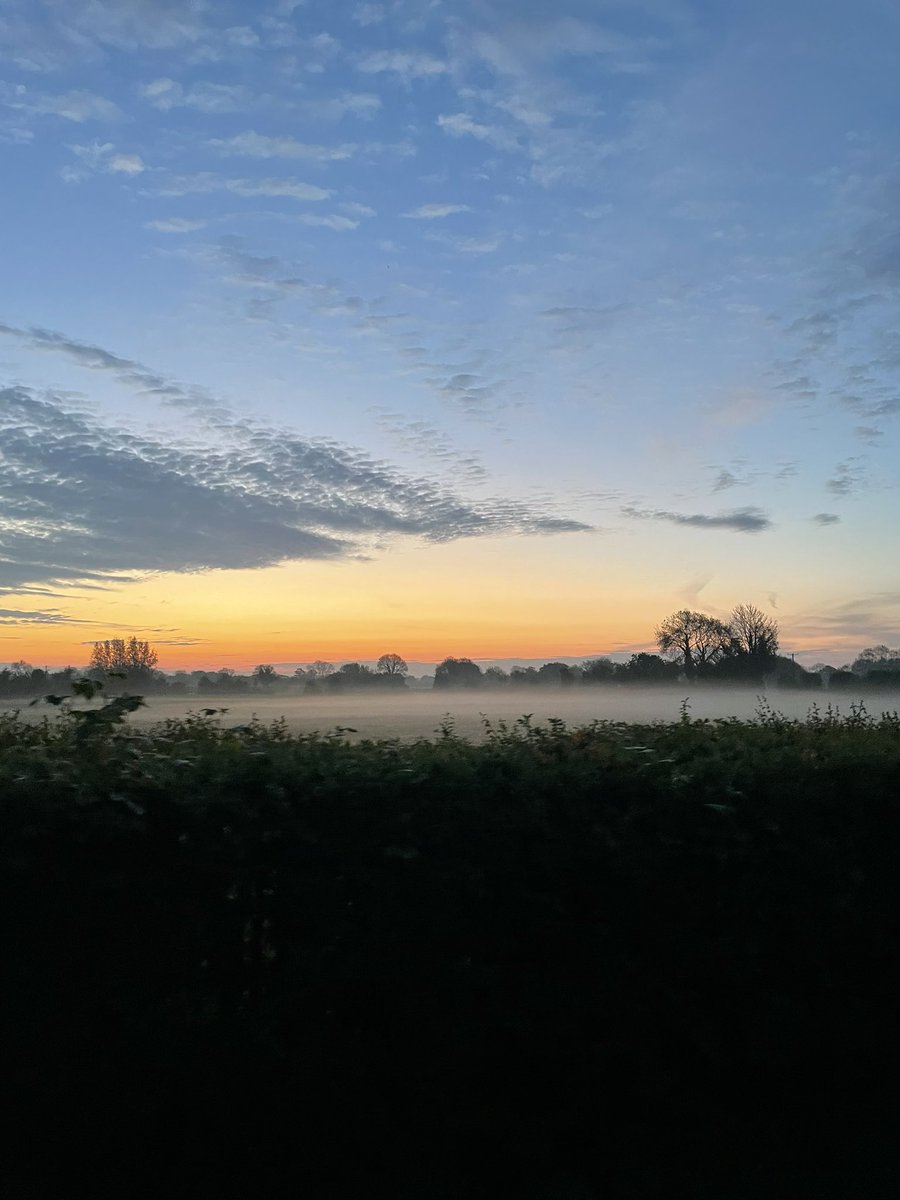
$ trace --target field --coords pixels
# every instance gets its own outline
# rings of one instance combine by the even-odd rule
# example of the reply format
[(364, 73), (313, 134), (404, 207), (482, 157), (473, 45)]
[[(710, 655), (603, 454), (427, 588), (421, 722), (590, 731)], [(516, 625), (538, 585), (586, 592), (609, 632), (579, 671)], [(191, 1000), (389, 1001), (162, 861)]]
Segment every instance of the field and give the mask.
[[(854, 710), (795, 722), (762, 707), (755, 721), (682, 719), (666, 724), (494, 722), (474, 744), (445, 729), (430, 741), (354, 741), (257, 721), (232, 730), (200, 716), (153, 725), (67, 719), (40, 724), (0, 716), (0, 838), (7, 955), (17, 982), (3, 991), (10, 1148), (0, 1181), (9, 1196), (57, 1196), (60, 1180), (90, 1179), (93, 1195), (198, 1191), (204, 1194), (433, 1200), (503, 1196), (555, 1200), (764, 1200), (896, 1195), (900, 1182), (896, 954), (900, 925), (900, 719)], [(438, 722), (444, 709), (434, 696), (413, 696), (399, 719)], [(308, 719), (327, 728), (355, 711), (313, 705)]]
[[(245, 724), (254, 717), (266, 723), (282, 717), (291, 731), (305, 733), (345, 729), (349, 740), (389, 738), (412, 739), (434, 737), (449, 719), (458, 735), (476, 739), (483, 735), (484, 720), (512, 722), (524, 714), (531, 714), (536, 723), (558, 717), (574, 727), (597, 720), (641, 723), (678, 721), (685, 700), (692, 717), (753, 719), (763, 703), (789, 718), (805, 719), (814, 704), (824, 711), (829, 703), (845, 714), (865, 693), (773, 690), (767, 694), (754, 688), (694, 687), (686, 686), (661, 688), (626, 686), (601, 688), (456, 691), (407, 691), (398, 695), (351, 693), (340, 696), (240, 696), (204, 695), (185, 697), (147, 696), (146, 705), (128, 718), (132, 726), (145, 727), (159, 721), (178, 719), (204, 708), (227, 709), (218, 718), (225, 727)], [(900, 691), (865, 695), (865, 702), (873, 713), (900, 708)], [(38, 720), (48, 713), (46, 705), (21, 711), (24, 720)]]

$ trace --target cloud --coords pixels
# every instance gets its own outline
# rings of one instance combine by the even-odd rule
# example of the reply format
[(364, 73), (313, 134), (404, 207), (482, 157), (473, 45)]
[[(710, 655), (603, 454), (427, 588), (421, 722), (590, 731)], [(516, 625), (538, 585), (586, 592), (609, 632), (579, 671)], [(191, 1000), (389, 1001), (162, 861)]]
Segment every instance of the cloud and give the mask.
[(311, 100), (304, 105), (304, 111), (311, 119), (322, 122), (337, 122), (348, 116), (352, 116), (369, 121), (382, 108), (382, 102), (379, 96), (373, 93), (344, 92), (335, 96)]
[(827, 652), (834, 653), (835, 639), (846, 653), (856, 655), (865, 644), (892, 643), (900, 636), (900, 592), (878, 592), (854, 598), (808, 616), (795, 618), (792, 622), (793, 632), (807, 640), (814, 637), (829, 638), (832, 648)]
[(303, 143), (290, 136), (266, 136), (253, 131), (247, 131), (225, 139), (211, 139), (209, 145), (226, 154), (263, 159), (279, 158), (321, 162), (344, 161), (352, 157), (359, 148), (356, 144), (348, 143), (336, 146), (331, 146)]
[(854, 460), (846, 460), (835, 467), (833, 475), (825, 482), (825, 488), (832, 496), (841, 497), (847, 497), (857, 490), (864, 478), (864, 473), (861, 467), (855, 464)]
[(502, 245), (503, 239), (499, 235), (480, 237), (465, 237), (434, 233), (427, 234), (430, 240), (446, 246), (456, 254), (471, 256), (482, 255), (495, 252)]
[(129, 50), (144, 48), (161, 50), (194, 45), (202, 40), (206, 32), (204, 18), (210, 9), (207, 0), (130, 0), (126, 2), (100, 3), (95, 0), (52, 0), (49, 6), (54, 19), (55, 31), (60, 40), (69, 47), (89, 48), (93, 42), (96, 47)]
[(355, 217), (366, 218), (377, 216), (376, 210), (366, 205), (356, 202), (344, 202), (339, 206), (343, 211)]
[(359, 221), (348, 217), (335, 214), (322, 215), (308, 214), (301, 214), (296, 217), (297, 222), (313, 227), (327, 228), (337, 232), (343, 232), (353, 230), (359, 227)]
[(184, 234), (203, 229), (206, 225), (206, 221), (175, 217), (173, 218), (152, 220), (145, 223), (145, 228), (151, 229), (158, 232), (174, 234)]
[(179, 107), (187, 107), (209, 115), (226, 114), (247, 109), (252, 104), (253, 96), (244, 85), (230, 85), (207, 82), (197, 82), (186, 90), (180, 83), (170, 78), (160, 78), (139, 87), (140, 95), (154, 107), (164, 112)]
[(707, 587), (715, 576), (710, 572), (703, 572), (696, 575), (691, 579), (681, 588), (677, 594), (691, 607), (695, 607), (699, 602), (700, 593)]
[(0, 390), (0, 507), (5, 514), (0, 527), (0, 583), (4, 588), (85, 579), (97, 581), (153, 571), (190, 572), (202, 570), (259, 568), (290, 560), (345, 558), (394, 536), (413, 536), (435, 543), (482, 535), (545, 534), (588, 530), (586, 524), (541, 513), (520, 502), (497, 499), (469, 503), (431, 480), (409, 476), (352, 448), (325, 441), (307, 440), (288, 430), (220, 419), (207, 424), (208, 446), (180, 446), (99, 423), (52, 397), (40, 398), (23, 387)]
[(379, 24), (384, 21), (386, 14), (384, 6), (380, 4), (370, 3), (360, 3), (354, 9), (352, 14), (353, 20), (364, 27)]
[(733, 473), (723, 468), (718, 473), (712, 489), (714, 493), (720, 492), (731, 488), (738, 485), (740, 481)]
[(419, 458), (426, 456), (436, 461), (455, 478), (464, 477), (474, 483), (481, 483), (487, 480), (487, 473), (478, 455), (462, 453), (446, 434), (427, 421), (419, 420), (409, 420), (404, 414), (376, 409), (376, 420), (402, 450)]
[(819, 512), (812, 519), (815, 523), (822, 527), (834, 525), (841, 522), (841, 518), (836, 514), (824, 512)]
[(187, 387), (148, 368), (139, 362), (118, 356), (98, 346), (78, 341), (56, 332), (37, 328), (24, 329), (0, 323), (0, 334), (12, 337), (35, 349), (61, 354), (79, 366), (96, 371), (109, 372), (122, 384), (140, 394), (153, 396), (164, 404), (188, 410), (212, 411), (214, 407), (207, 396), (199, 389)]
[(90, 91), (76, 90), (61, 94), (49, 94), (32, 92), (22, 85), (11, 87), (2, 83), (0, 87), (0, 102), (11, 108), (41, 116), (55, 116), (79, 124), (94, 120), (111, 123), (124, 120), (124, 112), (113, 102)]
[(682, 514), (664, 510), (642, 510), (630, 505), (622, 509), (624, 516), (642, 520), (662, 521), (678, 525), (704, 529), (727, 530), (742, 533), (758, 533), (772, 528), (772, 522), (764, 511), (755, 507), (745, 507), (714, 515), (704, 514)]
[(116, 174), (123, 174), (130, 177), (143, 173), (146, 167), (141, 157), (136, 154), (117, 152), (112, 143), (95, 142), (85, 145), (71, 145), (71, 150), (79, 161), (77, 165), (64, 168), (61, 173), (63, 180), (68, 183), (78, 183), (93, 173)]
[(869, 444), (875, 444), (884, 437), (884, 432), (874, 427), (861, 425), (854, 428), (854, 433), (863, 441)]
[(234, 26), (226, 29), (225, 34), (226, 38), (232, 45), (245, 48), (252, 48), (260, 45), (260, 39), (258, 34), (251, 28), (247, 26)]
[(385, 50), (371, 53), (358, 60), (357, 66), (360, 71), (369, 74), (393, 73), (408, 81), (415, 79), (433, 77), (446, 73), (449, 68), (447, 63), (422, 52), (409, 52), (398, 50)]
[(603, 203), (579, 210), (580, 215), (585, 218), (592, 221), (601, 220), (610, 215), (614, 210), (614, 206), (609, 203)]
[(195, 194), (207, 194), (219, 191), (225, 191), (243, 197), (281, 197), (305, 201), (319, 201), (327, 199), (331, 194), (330, 190), (290, 178), (266, 178), (258, 179), (226, 178), (210, 172), (202, 172), (191, 175), (174, 177), (159, 187), (156, 193), (162, 196), (181, 196)]
[(470, 136), (502, 150), (515, 150), (520, 148), (516, 138), (500, 127), (477, 122), (463, 112), (449, 115), (442, 114), (437, 117), (437, 125), (445, 132), (455, 137)]
[(422, 220), (442, 219), (451, 215), (471, 211), (470, 206), (462, 204), (444, 203), (432, 203), (422, 205), (410, 211), (401, 214), (403, 218)]
[(111, 173), (122, 173), (130, 176), (142, 173), (145, 169), (145, 165), (139, 155), (117, 153), (112, 156), (109, 162), (108, 169)]
[[(44, 625), (67, 624), (83, 624), (84, 622), (79, 621), (62, 614), (58, 610), (36, 611), (9, 609), (0, 609), (0, 626), (31, 624)], [(3, 572), (3, 564), (0, 560), (0, 572)], [(0, 525), (0, 538), (2, 538), (2, 525)]]

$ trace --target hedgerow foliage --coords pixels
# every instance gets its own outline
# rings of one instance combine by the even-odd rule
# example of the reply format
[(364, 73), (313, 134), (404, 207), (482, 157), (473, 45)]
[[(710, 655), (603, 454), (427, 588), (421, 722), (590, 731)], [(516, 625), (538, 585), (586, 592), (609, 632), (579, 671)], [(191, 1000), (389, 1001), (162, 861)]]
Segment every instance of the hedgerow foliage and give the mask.
[(756, 722), (690, 720), (671, 725), (487, 723), (479, 745), (456, 738), (449, 723), (429, 742), (348, 742), (344, 733), (295, 735), (281, 722), (222, 728), (214, 709), (146, 729), (126, 725), (127, 706), (93, 721), (67, 713), (37, 725), (0, 717), (3, 901), (16, 984), (5, 991), (9, 1092), (21, 1145), (39, 1132), (43, 1150), (17, 1168), (29, 1182), (62, 1170), (120, 1189), (151, 1177), (170, 1187), (190, 1179), (243, 1195), (724, 1197), (882, 1194), (897, 1106), (884, 1090), (897, 1066), (895, 960), (900, 921), (900, 719), (816, 711), (801, 724), (762, 708)]

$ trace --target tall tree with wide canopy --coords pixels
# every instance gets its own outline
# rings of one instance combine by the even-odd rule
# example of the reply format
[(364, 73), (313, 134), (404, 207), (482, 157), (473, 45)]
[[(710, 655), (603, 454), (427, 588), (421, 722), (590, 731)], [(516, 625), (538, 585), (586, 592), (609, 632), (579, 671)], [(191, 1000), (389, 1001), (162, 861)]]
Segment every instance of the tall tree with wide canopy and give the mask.
[(404, 659), (399, 655), (395, 653), (387, 653), (382, 655), (377, 662), (377, 671), (388, 676), (403, 676), (407, 674), (408, 670), (408, 666)]
[(660, 624), (655, 631), (655, 636), (661, 652), (680, 664), (689, 680), (723, 657), (729, 650), (731, 643), (731, 630), (725, 623), (707, 614), (686, 610), (679, 610)]

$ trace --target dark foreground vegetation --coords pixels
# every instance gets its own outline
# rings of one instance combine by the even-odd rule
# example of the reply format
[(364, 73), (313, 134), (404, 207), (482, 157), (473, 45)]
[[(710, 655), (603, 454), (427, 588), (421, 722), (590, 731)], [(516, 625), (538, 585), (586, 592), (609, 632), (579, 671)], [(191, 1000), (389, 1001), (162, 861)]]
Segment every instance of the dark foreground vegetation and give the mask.
[(722, 1199), (887, 1196), (900, 1190), (896, 963), (900, 915), (900, 719), (818, 713), (802, 724), (762, 711), (756, 723), (690, 721), (668, 726), (497, 727), (477, 746), (452, 735), (414, 744), (346, 742), (341, 735), (293, 736), (279, 723), (220, 730), (214, 711), (140, 731), (120, 723), (127, 701), (101, 718), (63, 717), (41, 726), (0, 718), (3, 894), (8, 982), (4, 990), (8, 1155), (2, 1179), (7, 1196), (139, 1194), (422, 1198), (501, 1197)]

